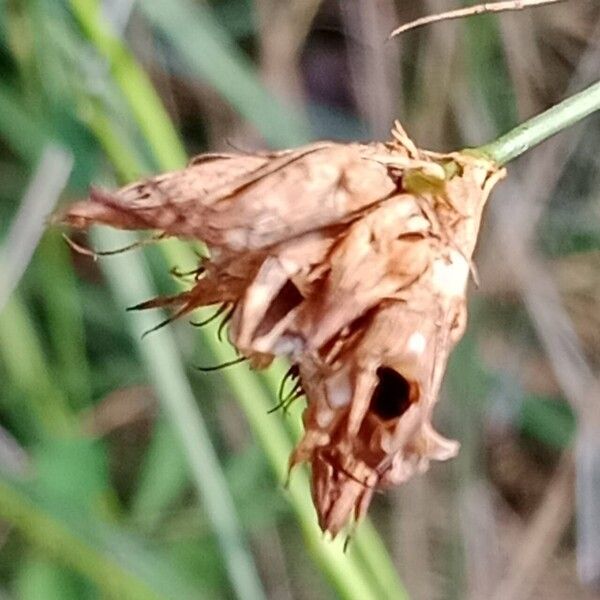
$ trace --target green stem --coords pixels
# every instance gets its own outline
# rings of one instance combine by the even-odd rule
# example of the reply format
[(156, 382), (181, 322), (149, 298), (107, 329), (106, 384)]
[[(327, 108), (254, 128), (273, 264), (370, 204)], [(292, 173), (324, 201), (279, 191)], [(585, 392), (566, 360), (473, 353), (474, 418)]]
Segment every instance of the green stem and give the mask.
[(478, 148), (477, 151), (485, 154), (500, 165), (504, 165), (546, 139), (579, 121), (600, 108), (600, 81), (591, 85), (584, 90), (568, 98), (544, 112), (523, 123), (494, 141)]
[[(128, 323), (149, 372), (150, 377), (166, 412), (174, 426), (187, 459), (192, 478), (204, 501), (204, 507), (214, 527), (229, 574), (238, 598), (246, 600), (259, 600), (266, 598), (250, 552), (245, 542), (235, 507), (206, 426), (181, 362), (175, 340), (171, 331), (164, 329), (142, 341), (143, 334), (158, 324), (156, 316), (144, 312), (131, 314)], [(154, 295), (146, 274), (144, 264), (139, 255), (123, 255), (103, 262), (101, 266), (120, 304), (130, 306), (138, 302), (139, 298), (150, 297)], [(120, 247), (123, 243), (123, 237), (111, 230), (104, 229), (93, 232), (99, 247)], [(126, 244), (137, 239), (129, 235)]]
[(148, 76), (138, 65), (134, 56), (116, 35), (111, 32), (109, 25), (102, 17), (99, 0), (70, 0), (70, 6), (81, 28), (100, 54), (104, 57), (113, 76), (130, 107), (138, 125), (161, 168), (168, 170), (179, 168), (186, 163), (187, 158), (173, 125)]

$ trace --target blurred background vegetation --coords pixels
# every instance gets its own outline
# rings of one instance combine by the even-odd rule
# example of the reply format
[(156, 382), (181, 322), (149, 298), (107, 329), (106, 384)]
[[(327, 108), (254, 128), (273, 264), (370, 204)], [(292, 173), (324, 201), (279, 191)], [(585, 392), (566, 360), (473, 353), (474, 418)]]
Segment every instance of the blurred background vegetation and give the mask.
[[(172, 241), (95, 261), (70, 251), (55, 228), (45, 231), (44, 221), (56, 206), (85, 196), (90, 183), (111, 186), (142, 175), (183, 166), (187, 156), (203, 151), (292, 146), (314, 139), (385, 139), (394, 118), (399, 118), (420, 146), (442, 150), (482, 144), (600, 76), (600, 9), (597, 0), (579, 0), (519, 13), (440, 24), (386, 43), (388, 32), (398, 23), (459, 4), (448, 1), (336, 0), (0, 0), (0, 598), (41, 599), (100, 598), (447, 599), (595, 598), (600, 580), (600, 429), (598, 411), (600, 352), (600, 121), (596, 115), (518, 160), (491, 202), (477, 260), (482, 283), (472, 296), (469, 332), (453, 356), (437, 418), (440, 430), (463, 443), (459, 458), (375, 500), (371, 520), (359, 526), (346, 553), (318, 532), (306, 475), (300, 468), (284, 490), (287, 457), (300, 428), (301, 399), (288, 414), (272, 413), (284, 364), (259, 375), (240, 365), (215, 373), (198, 373), (194, 366), (216, 364), (235, 356), (227, 343), (218, 341), (218, 323), (199, 330), (182, 321), (142, 339), (142, 333), (160, 321), (160, 315), (126, 313), (125, 308), (160, 293), (173, 293), (180, 286), (168, 269), (192, 270), (197, 263), (196, 248)], [(131, 243), (132, 237), (101, 229), (81, 242), (107, 251)]]

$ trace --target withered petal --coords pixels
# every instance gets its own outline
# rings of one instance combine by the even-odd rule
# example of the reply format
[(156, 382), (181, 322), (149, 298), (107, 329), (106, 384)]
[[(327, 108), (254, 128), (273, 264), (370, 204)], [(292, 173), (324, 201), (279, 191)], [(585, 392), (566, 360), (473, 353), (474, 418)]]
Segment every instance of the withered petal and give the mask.
[(171, 305), (179, 315), (210, 304), (227, 305), (231, 320), (230, 339), (255, 368), (265, 368), (277, 354), (287, 356), (294, 365), (296, 392), (307, 396), (303, 437), (290, 458), (290, 466), (307, 461), (312, 468), (312, 493), (321, 528), (336, 535), (350, 519), (364, 516), (376, 489), (398, 484), (427, 469), (431, 460), (447, 460), (457, 453), (459, 443), (443, 438), (430, 423), (450, 350), (462, 335), (466, 318), (466, 289), (484, 205), (493, 186), (504, 175), (491, 162), (462, 153), (440, 154), (418, 149), (397, 123), (391, 142), (367, 144), (318, 143), (293, 150), (252, 155), (214, 154), (196, 157), (187, 168), (134, 183), (115, 192), (93, 190), (89, 201), (77, 203), (56, 218), (73, 227), (84, 229), (97, 222), (127, 229), (151, 229), (174, 235), (202, 239), (211, 250), (190, 290), (173, 297), (148, 301), (138, 308)]

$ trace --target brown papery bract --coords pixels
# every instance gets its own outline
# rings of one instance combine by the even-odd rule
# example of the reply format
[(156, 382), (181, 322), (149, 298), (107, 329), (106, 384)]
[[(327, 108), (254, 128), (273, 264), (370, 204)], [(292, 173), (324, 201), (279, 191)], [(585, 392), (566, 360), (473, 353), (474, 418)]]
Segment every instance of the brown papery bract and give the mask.
[(389, 143), (357, 144), (320, 143), (293, 150), (252, 155), (208, 154), (194, 159), (187, 168), (133, 184), (115, 192), (93, 191), (89, 200), (74, 205), (58, 218), (72, 227), (84, 229), (97, 222), (125, 229), (153, 229), (158, 233), (205, 241), (210, 253), (190, 290), (173, 297), (153, 299), (139, 307), (170, 306), (177, 317), (213, 303), (231, 306), (230, 339), (255, 368), (267, 367), (277, 354), (289, 358), (307, 399), (304, 436), (290, 459), (290, 466), (307, 461), (312, 467), (312, 492), (321, 527), (335, 536), (350, 519), (364, 516), (375, 489), (398, 484), (427, 468), (431, 459), (444, 460), (456, 455), (459, 443), (445, 439), (432, 428), (431, 418), (450, 350), (463, 334), (466, 318), (465, 294), (482, 213), (488, 194), (504, 173), (488, 160), (465, 153), (437, 154), (417, 149), (397, 123)]

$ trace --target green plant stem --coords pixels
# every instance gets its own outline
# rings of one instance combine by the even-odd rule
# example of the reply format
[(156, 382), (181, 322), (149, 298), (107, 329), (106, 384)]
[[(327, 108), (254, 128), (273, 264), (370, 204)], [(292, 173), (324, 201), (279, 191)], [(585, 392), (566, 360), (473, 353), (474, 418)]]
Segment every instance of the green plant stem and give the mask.
[(108, 24), (102, 17), (101, 6), (97, 0), (70, 0), (70, 6), (82, 29), (99, 53), (104, 57), (113, 76), (128, 103), (147, 142), (162, 169), (172, 170), (180, 167), (188, 160), (169, 117), (148, 76), (138, 65), (134, 56), (116, 35), (112, 33)]
[(485, 154), (500, 165), (504, 165), (522, 154), (529, 149), (557, 133), (576, 123), (600, 108), (600, 81), (591, 85), (584, 90), (566, 99), (544, 112), (528, 120), (492, 142), (480, 147), (476, 151)]
[[(157, 317), (147, 312), (137, 312), (130, 315), (128, 322), (163, 407), (177, 432), (191, 472), (192, 478), (204, 501), (204, 507), (214, 527), (233, 584), (238, 598), (248, 600), (259, 600), (265, 597), (250, 553), (244, 541), (234, 504), (203, 418), (196, 404), (192, 389), (184, 371), (174, 337), (170, 330), (162, 329), (142, 341), (142, 334), (157, 325)], [(101, 265), (120, 304), (130, 306), (136, 303), (143, 297), (152, 297), (154, 293), (149, 283), (140, 255), (131, 254), (114, 257), (110, 260), (102, 261)], [(93, 239), (102, 247), (118, 247), (123, 245), (123, 236), (129, 244), (137, 239), (131, 234), (120, 235), (112, 230), (104, 229), (94, 231)]]

